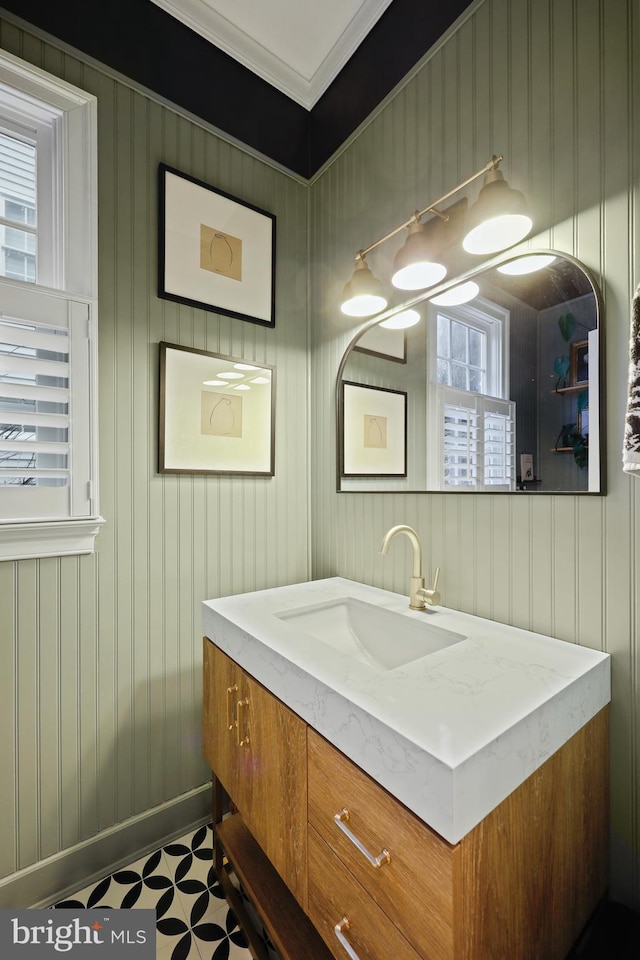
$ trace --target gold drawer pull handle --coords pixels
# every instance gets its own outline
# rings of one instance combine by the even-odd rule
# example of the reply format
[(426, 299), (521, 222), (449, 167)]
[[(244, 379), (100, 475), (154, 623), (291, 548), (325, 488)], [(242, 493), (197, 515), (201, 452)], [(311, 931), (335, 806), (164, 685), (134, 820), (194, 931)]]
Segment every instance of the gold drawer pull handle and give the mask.
[(350, 926), (347, 917), (343, 917), (341, 921), (334, 926), (334, 932), (341, 945), (352, 960), (360, 960), (357, 954), (344, 935), (343, 930), (348, 930)]
[[(249, 744), (249, 733), (247, 728), (246, 719), (243, 723), (243, 708), (248, 707), (250, 699), (246, 698), (237, 702), (237, 745), (240, 747)], [(244, 737), (242, 733), (244, 727)]]
[(343, 808), (341, 812), (334, 815), (334, 820), (336, 824), (348, 838), (365, 857), (372, 866), (376, 868), (380, 867), (385, 863), (389, 863), (391, 859), (390, 852), (384, 848), (377, 857), (371, 854), (364, 845), (352, 832), (346, 825), (350, 818), (349, 812), (347, 808)]
[(235, 684), (227, 688), (227, 723), (229, 731), (233, 730), (237, 722), (233, 716), (233, 710), (234, 702), (233, 694), (238, 692), (238, 688), (237, 684)]

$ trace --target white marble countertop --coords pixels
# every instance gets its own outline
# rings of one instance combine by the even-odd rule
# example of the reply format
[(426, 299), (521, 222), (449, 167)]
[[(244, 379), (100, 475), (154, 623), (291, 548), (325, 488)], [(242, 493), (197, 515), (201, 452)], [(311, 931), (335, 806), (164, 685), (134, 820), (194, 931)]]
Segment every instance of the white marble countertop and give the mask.
[[(203, 633), (263, 685), (452, 844), (457, 842), (610, 701), (610, 657), (602, 652), (441, 607), (423, 613), (409, 610), (407, 597), (342, 578), (330, 578), (206, 601), (203, 605)], [(348, 596), (465, 636), (461, 642), (395, 669), (383, 671), (332, 648), (276, 616), (285, 611)]]

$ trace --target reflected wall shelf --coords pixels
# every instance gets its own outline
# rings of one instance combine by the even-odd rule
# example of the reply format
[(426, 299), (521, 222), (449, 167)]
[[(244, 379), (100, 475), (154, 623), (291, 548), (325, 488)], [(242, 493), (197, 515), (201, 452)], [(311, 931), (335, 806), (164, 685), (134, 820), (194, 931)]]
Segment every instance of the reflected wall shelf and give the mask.
[(580, 384), (563, 388), (558, 388), (551, 391), (552, 393), (559, 394), (569, 394), (583, 392), (589, 389), (589, 384), (587, 383)]

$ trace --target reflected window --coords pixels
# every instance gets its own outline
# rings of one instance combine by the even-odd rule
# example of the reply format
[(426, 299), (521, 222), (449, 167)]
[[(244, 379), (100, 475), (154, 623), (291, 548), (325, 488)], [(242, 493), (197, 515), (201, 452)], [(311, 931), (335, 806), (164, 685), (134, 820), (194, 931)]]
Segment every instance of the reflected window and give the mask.
[(438, 309), (432, 317), (430, 332), (431, 380), (429, 400), (432, 426), (440, 439), (430, 456), (429, 474), (435, 489), (477, 490), (515, 490), (515, 404), (507, 399), (509, 386), (506, 363), (509, 321), (509, 312), (488, 301), (478, 298), (473, 304)]
[(440, 385), (466, 391), (499, 397), (506, 397), (508, 388), (504, 359), (508, 332), (508, 312), (487, 301), (476, 300), (473, 305), (464, 305), (445, 309), (439, 308), (436, 315), (434, 348), (436, 359), (436, 382)]

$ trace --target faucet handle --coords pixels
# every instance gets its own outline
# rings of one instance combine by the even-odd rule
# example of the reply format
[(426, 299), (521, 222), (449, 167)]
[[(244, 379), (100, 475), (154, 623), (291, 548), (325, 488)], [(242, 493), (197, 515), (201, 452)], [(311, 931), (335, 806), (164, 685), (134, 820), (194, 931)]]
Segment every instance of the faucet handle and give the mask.
[(441, 595), (438, 591), (437, 588), (440, 572), (440, 568), (437, 566), (434, 577), (433, 586), (431, 589), (423, 589), (422, 594), (427, 605), (440, 605), (441, 601)]

